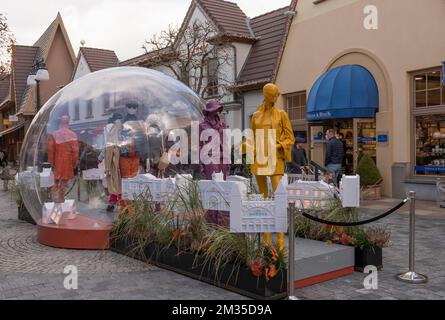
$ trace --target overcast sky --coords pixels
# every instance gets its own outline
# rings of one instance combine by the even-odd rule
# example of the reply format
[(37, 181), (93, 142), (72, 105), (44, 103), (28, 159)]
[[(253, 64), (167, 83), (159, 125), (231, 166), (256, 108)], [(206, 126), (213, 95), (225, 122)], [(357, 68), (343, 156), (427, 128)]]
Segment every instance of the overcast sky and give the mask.
[[(58, 11), (60, 11), (76, 54), (82, 40), (87, 41), (85, 46), (115, 50), (121, 61), (145, 53), (141, 48), (144, 40), (166, 28), (171, 24), (175, 26), (180, 25), (192, 0), (56, 0), (41, 0), (37, 1), (23, 0), (1, 0), (0, 12), (6, 14), (11, 28), (15, 35), (18, 44), (27, 45), (32, 45), (55, 18)], [(238, 4), (248, 17), (252, 17), (290, 4), (291, 0), (231, 0)]]

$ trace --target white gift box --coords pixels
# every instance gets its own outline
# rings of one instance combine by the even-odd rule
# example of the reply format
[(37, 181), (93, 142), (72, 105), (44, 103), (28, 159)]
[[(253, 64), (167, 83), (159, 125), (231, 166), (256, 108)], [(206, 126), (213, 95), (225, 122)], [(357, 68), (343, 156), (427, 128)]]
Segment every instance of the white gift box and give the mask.
[(59, 224), (62, 217), (63, 213), (67, 213), (69, 215), (67, 219), (72, 220), (76, 217), (77, 213), (75, 202), (75, 200), (67, 200), (63, 203), (53, 203), (55, 202), (48, 203), (44, 203), (42, 211), (42, 222), (46, 224)]
[(20, 182), (20, 184), (31, 190), (35, 190), (39, 187), (40, 181), (40, 177), (38, 172), (34, 171), (34, 167), (28, 167), (28, 170), (24, 171), (20, 173), (18, 178)]
[(48, 188), (53, 186), (54, 184), (54, 177), (51, 168), (44, 168), (42, 172), (41, 174), (40, 172), (40, 187), (43, 188)]
[(59, 224), (63, 214), (63, 209), (62, 204), (52, 202), (54, 203), (45, 203), (43, 207), (42, 218), (42, 222), (46, 224), (54, 224), (58, 225)]

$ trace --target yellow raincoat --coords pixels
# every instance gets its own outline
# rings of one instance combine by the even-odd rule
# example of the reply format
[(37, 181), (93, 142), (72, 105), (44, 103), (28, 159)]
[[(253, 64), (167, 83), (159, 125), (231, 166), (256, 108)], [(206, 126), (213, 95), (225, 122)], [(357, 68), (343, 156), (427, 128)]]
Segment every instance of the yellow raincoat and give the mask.
[(254, 141), (257, 141), (257, 137), (261, 132), (256, 130), (263, 129), (263, 139), (261, 140), (264, 150), (264, 157), (269, 157), (269, 137), (268, 130), (275, 129), (276, 135), (276, 140), (274, 144), (275, 150), (271, 151), (276, 153), (275, 164), (268, 162), (260, 161), (259, 162), (255, 151), (255, 161), (251, 168), (252, 174), (262, 176), (283, 175), (285, 171), (285, 161), (291, 161), (292, 152), (292, 148), (295, 142), (294, 134), (291, 123), (287, 114), (284, 110), (280, 110), (273, 106), (267, 107), (265, 101), (253, 115), (251, 123), (251, 128), (254, 134)]

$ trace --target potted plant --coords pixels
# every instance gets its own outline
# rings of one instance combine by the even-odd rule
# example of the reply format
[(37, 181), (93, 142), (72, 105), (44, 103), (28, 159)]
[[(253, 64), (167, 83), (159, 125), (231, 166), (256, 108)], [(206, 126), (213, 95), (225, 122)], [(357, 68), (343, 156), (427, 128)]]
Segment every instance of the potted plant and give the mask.
[(356, 173), (360, 176), (360, 182), (363, 189), (363, 196), (364, 200), (377, 200), (381, 199), (381, 184), (383, 180), (382, 176), (373, 159), (368, 155), (364, 155), (359, 162)]
[(25, 205), (23, 199), (20, 189), (19, 185), (14, 181), (16, 180), (11, 180), (8, 190), (12, 200), (16, 202), (18, 210), (18, 218), (19, 220), (27, 222), (34, 225), (36, 224), (33, 218), (32, 218)]
[(390, 232), (384, 228), (370, 227), (372, 228), (364, 229), (360, 228), (355, 232), (352, 243), (355, 247), (355, 270), (361, 272), (369, 265), (374, 266), (379, 270), (383, 269), (382, 249), (389, 246)]

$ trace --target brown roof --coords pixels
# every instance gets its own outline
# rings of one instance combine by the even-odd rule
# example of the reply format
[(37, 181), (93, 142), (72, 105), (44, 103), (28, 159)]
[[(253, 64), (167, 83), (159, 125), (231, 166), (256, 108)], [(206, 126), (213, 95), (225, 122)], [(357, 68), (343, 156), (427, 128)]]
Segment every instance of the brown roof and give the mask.
[(0, 104), (8, 97), (10, 88), (10, 79), (9, 75), (0, 75)]
[(80, 50), (84, 56), (86, 60), (91, 71), (92, 72), (98, 71), (104, 69), (113, 67), (117, 67), (119, 64), (119, 60), (114, 51), (110, 50), (82, 47)]
[(12, 75), (14, 83), (14, 90), (13, 94), (15, 103), (17, 110), (18, 110), (24, 100), (25, 92), (27, 88), (27, 79), (30, 72), (35, 61), (39, 51), (39, 47), (31, 46), (23, 46), (17, 45), (13, 51), (12, 66)]
[(283, 14), (292, 7), (288, 6), (251, 19), (251, 26), (255, 34), (259, 39), (253, 46), (244, 66), (237, 81), (237, 85), (261, 85), (274, 80), (273, 78), (278, 66), (280, 56), (285, 40), (289, 23), (289, 17)]
[(76, 57), (71, 44), (69, 37), (65, 28), (63, 20), (60, 13), (58, 13), (55, 19), (48, 27), (36, 42), (33, 46), (42, 48), (40, 53), (35, 59), (47, 59), (49, 51), (51, 47), (52, 42), (57, 31), (59, 27), (63, 36), (68, 45), (68, 49), (73, 62), (75, 61)]
[(226, 1), (218, 0), (197, 0), (197, 2), (202, 8), (209, 17), (216, 25), (220, 33), (228, 35), (239, 35), (247, 37), (253, 37), (248, 27), (247, 17), (244, 13), (239, 7), (236, 3)]
[(41, 50), (35, 60), (39, 60), (43, 58), (43, 57), (47, 57), (50, 47), (50, 43), (53, 37), (53, 34), (56, 32), (58, 24), (57, 17), (48, 27), (45, 31), (40, 37), (34, 44), (35, 45), (32, 46), (41, 48)]
[[(17, 61), (17, 69), (24, 73), (26, 68), (26, 76), (24, 75), (18, 78), (14, 75), (14, 85), (16, 93), (16, 100), (15, 101), (17, 112), (30, 113), (34, 113), (34, 103), (30, 100), (32, 96), (33, 87), (27, 86), (26, 81), (32, 66), (35, 62), (42, 59), (46, 61), (52, 44), (56, 34), (60, 30), (67, 45), (68, 50), (73, 63), (75, 62), (76, 58), (72, 47), (60, 13), (58, 13), (56, 18), (48, 27), (45, 31), (32, 47), (30, 46), (19, 46), (23, 48), (29, 48), (24, 50), (28, 50), (28, 53), (24, 63)], [(36, 51), (33, 61), (28, 66), (27, 63), (32, 50)], [(19, 91), (23, 91), (21, 97)]]
[(174, 52), (171, 46), (158, 51), (152, 51), (138, 56), (124, 61), (120, 62), (119, 66), (147, 66), (147, 67), (152, 64), (150, 60), (154, 58), (156, 58), (160, 56), (164, 56), (167, 58), (171, 56)]
[(75, 66), (73, 70), (72, 79), (74, 78), (76, 71), (82, 55), (85, 59), (89, 67), (91, 72), (99, 71), (100, 70), (119, 66), (119, 60), (115, 52), (111, 50), (101, 49), (95, 48), (81, 47), (78, 54)]

